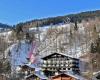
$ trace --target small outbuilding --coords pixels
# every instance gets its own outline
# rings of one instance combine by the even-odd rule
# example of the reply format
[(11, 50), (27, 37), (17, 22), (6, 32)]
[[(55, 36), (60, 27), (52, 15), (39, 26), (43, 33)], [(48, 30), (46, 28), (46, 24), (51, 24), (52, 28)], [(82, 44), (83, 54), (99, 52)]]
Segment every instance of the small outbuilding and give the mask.
[(48, 80), (48, 79), (44, 74), (39, 71), (38, 72), (34, 72), (34, 74), (31, 74), (25, 77), (25, 80)]

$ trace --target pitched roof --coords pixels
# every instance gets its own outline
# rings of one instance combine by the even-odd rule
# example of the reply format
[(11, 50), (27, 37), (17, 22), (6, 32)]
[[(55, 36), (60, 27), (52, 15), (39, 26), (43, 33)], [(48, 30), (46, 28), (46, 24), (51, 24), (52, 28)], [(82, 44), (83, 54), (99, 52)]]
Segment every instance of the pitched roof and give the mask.
[(77, 59), (78, 61), (78, 58), (75, 58), (69, 55), (62, 53), (53, 53), (51, 54), (46, 56), (41, 59), (47, 59), (52, 56), (56, 54), (61, 55), (67, 57), (74, 59)]
[(23, 65), (19, 65), (19, 66), (29, 68), (27, 67), (32, 68), (33, 68), (37, 71), (41, 70), (41, 68), (35, 64), (21, 64)]
[(79, 75), (75, 74), (73, 74), (68, 72), (66, 73), (59, 74), (55, 76), (52, 77), (55, 78), (59, 76), (64, 77), (70, 77), (80, 80), (86, 80), (86, 79)]
[(42, 71), (38, 71), (34, 72), (34, 74), (31, 74), (25, 77), (27, 79), (32, 77), (35, 76), (40, 77), (38, 78), (47, 80), (48, 79), (45, 75), (40, 72)]

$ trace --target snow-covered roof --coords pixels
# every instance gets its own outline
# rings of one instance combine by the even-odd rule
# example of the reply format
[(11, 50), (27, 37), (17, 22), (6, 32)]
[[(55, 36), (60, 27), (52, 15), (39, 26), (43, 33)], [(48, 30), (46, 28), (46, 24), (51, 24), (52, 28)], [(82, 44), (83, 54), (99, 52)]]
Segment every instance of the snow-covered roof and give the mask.
[(54, 54), (58, 54), (68, 57), (76, 59), (79, 59), (74, 57), (73, 56), (62, 53), (53, 53), (48, 55), (44, 56), (46, 57), (41, 57), (44, 58)]
[(72, 58), (79, 59), (79, 58), (69, 55), (68, 55), (64, 53), (59, 53), (59, 54)]
[[(74, 78), (78, 80), (86, 80), (86, 79), (79, 75), (71, 73), (72, 72), (64, 72), (66, 73), (62, 73), (57, 75), (56, 76), (64, 74)], [(55, 77), (54, 75), (53, 77)]]
[(38, 71), (39, 72), (34, 72), (34, 74), (31, 74), (25, 77), (25, 79), (29, 78), (34, 75), (40, 78), (41, 79), (46, 79), (47, 80), (48, 79), (42, 72)]
[(42, 69), (41, 68), (35, 64), (24, 64), (31, 68), (35, 68), (37, 72), (38, 71)]
[(74, 78), (78, 79), (79, 80), (87, 80), (80, 75), (71, 73), (72, 72), (67, 72), (64, 74), (66, 74), (73, 77)]
[(42, 79), (49, 79), (42, 73), (44, 72), (38, 71), (37, 70), (34, 74)]

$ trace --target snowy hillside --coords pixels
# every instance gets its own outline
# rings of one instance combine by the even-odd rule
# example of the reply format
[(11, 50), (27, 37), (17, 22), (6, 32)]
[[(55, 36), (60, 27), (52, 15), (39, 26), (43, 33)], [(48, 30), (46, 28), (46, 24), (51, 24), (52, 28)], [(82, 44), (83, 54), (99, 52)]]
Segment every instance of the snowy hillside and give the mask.
[[(70, 24), (62, 24), (64, 25), (60, 24), (62, 25), (55, 25), (51, 27), (52, 26), (46, 26), (42, 28), (42, 27), (39, 28), (40, 40), (41, 42), (37, 44), (39, 45), (37, 49), (40, 51), (39, 53), (41, 56), (42, 57), (50, 54), (56, 51), (56, 46), (57, 48), (57, 52), (64, 53), (67, 55), (78, 58), (81, 56), (82, 56), (83, 53), (87, 53), (85, 52), (88, 51), (89, 47), (88, 44), (89, 46), (91, 42), (90, 40), (89, 42), (86, 46), (85, 42), (86, 44), (85, 40), (84, 35), (86, 35), (85, 30), (84, 32), (84, 28), (82, 24), (78, 24), (79, 28), (79, 33), (78, 33), (80, 37), (81, 40), (79, 42), (77, 35), (75, 35), (76, 37), (75, 39), (74, 37), (71, 43), (72, 43), (71, 45), (73, 46), (70, 46), (70, 32), (69, 34), (71, 27), (73, 31), (73, 29)], [(11, 63), (15, 63), (15, 65), (19, 65), (20, 64), (25, 63), (27, 62), (26, 58), (28, 57), (28, 53), (30, 50), (31, 46), (32, 45), (28, 43), (24, 40), (19, 43), (17, 43), (13, 44), (10, 48), (9, 47), (11, 54), (12, 52), (11, 57), (12, 55), (15, 60)], [(49, 29), (56, 29), (59, 31), (53, 35), (52, 36), (51, 38), (48, 38), (50, 35), (47, 34)], [(35, 32), (37, 36), (37, 34), (38, 34), (35, 28), (29, 28), (29, 31), (30, 33)], [(62, 50), (62, 52), (59, 50), (58, 50), (61, 45), (65, 47), (62, 47), (66, 50), (63, 52)], [(62, 31), (63, 28), (64, 30), (64, 31), (55, 38), (57, 36), (55, 35)], [(82, 43), (82, 42), (84, 42), (83, 46)], [(87, 37), (89, 37), (88, 35), (87, 33)], [(66, 31), (67, 35), (65, 33)], [(73, 32), (72, 32), (73, 34), (75, 33)], [(54, 38), (55, 40), (52, 39)], [(50, 41), (51, 39), (51, 43)], [(56, 45), (57, 43), (57, 47)], [(59, 42), (56, 42), (57, 41)], [(77, 42), (74, 42), (75, 41)], [(76, 43), (78, 44), (75, 44)], [(88, 46), (88, 49), (87, 47)]]
[(27, 55), (28, 51), (28, 47), (31, 47), (27, 44), (24, 43), (24, 42), (20, 44), (22, 46), (18, 46), (20, 45), (18, 43), (11, 45), (5, 52), (6, 57), (5, 55), (5, 57), (9, 58), (10, 62), (11, 60), (12, 69), (16, 68), (16, 66), (23, 64), (28, 61), (26, 60), (28, 53)]
[[(42, 29), (44, 30), (43, 33), (45, 34), (41, 35), (41, 34), (39, 35), (43, 37), (43, 41), (42, 39), (41, 44), (38, 48), (40, 52), (40, 54), (42, 57), (53, 53), (56, 52), (60, 53), (64, 53), (65, 54), (73, 57), (78, 58), (83, 55), (85, 54), (82, 54), (88, 52), (90, 48), (91, 40), (89, 39), (90, 37), (89, 32), (86, 32), (86, 30), (84, 26), (82, 25), (84, 24), (78, 24), (78, 30), (76, 33), (74, 30), (74, 24), (62, 24), (64, 25), (60, 24), (62, 25), (55, 25), (51, 27), (52, 26), (49, 26), (45, 28)], [(62, 51), (59, 49), (63, 48), (63, 50)], [(70, 33), (70, 29), (72, 32)], [(72, 38), (71, 35), (69, 35), (72, 34)], [(41, 28), (40, 30), (42, 30)], [(88, 41), (88, 45), (87, 43)]]
[[(11, 62), (12, 71), (16, 70), (18, 66), (20, 66), (20, 65), (29, 64), (29, 62), (28, 61), (27, 58), (29, 58), (29, 53), (32, 47), (32, 44), (29, 43), (29, 42), (23, 40), (23, 41), (21, 41), (20, 43), (17, 43), (10, 46), (5, 52), (6, 55), (5, 57), (9, 58), (10, 62)], [(40, 59), (39, 56), (36, 56), (36, 61), (33, 66), (35, 66), (36, 69), (38, 69), (39, 68), (39, 64), (42, 64), (40, 63), (41, 60)], [(32, 66), (32, 65), (29, 65), (29, 66)], [(34, 52), (35, 52), (35, 51)], [(34, 53), (35, 54), (35, 53)]]
[[(74, 24), (72, 23), (70, 24), (64, 24), (48, 26), (40, 27), (38, 29), (36, 28), (29, 28), (28, 30), (24, 30), (29, 33), (29, 35), (33, 34), (35, 35), (35, 39), (37, 47), (36, 46), (36, 51), (32, 51), (34, 55), (34, 52), (39, 54), (33, 58), (38, 57), (37, 62), (31, 65), (30, 65), (28, 60), (30, 51), (32, 48), (32, 43), (30, 43), (28, 39), (24, 38), (21, 40), (16, 40), (13, 44), (9, 46), (5, 52), (6, 55), (4, 56), (10, 60), (12, 72), (13, 71), (17, 69), (19, 65), (23, 65), (26, 64), (26, 65), (40, 69), (40, 64), (41, 66), (42, 61), (43, 60), (39, 59), (45, 56), (49, 55), (56, 52), (59, 53), (65, 54), (65, 55), (76, 58), (81, 59), (80, 57), (88, 53), (90, 49), (90, 47), (92, 40), (91, 36), (91, 32), (88, 31), (86, 26), (85, 28), (83, 24), (78, 24), (78, 31), (74, 30)], [(80, 70), (85, 71), (85, 67), (84, 67), (85, 65), (83, 60), (82, 67), (81, 66)], [(1, 33), (4, 35), (11, 34), (11, 32), (7, 32), (9, 33)], [(25, 31), (24, 34), (23, 36), (25, 36)]]

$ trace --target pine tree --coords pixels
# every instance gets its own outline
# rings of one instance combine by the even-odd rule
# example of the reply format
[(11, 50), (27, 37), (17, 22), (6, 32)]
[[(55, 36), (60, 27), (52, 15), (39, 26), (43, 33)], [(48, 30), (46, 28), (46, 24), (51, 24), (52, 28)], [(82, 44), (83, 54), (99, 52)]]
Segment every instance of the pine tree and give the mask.
[(96, 42), (97, 48), (97, 52), (100, 53), (100, 38), (98, 38)]
[(93, 45), (95, 44), (93, 43), (91, 43), (91, 47), (90, 52), (92, 53), (96, 53), (97, 51), (97, 47)]
[(74, 30), (78, 31), (76, 30), (78, 30), (77, 21), (75, 21), (75, 25)]

